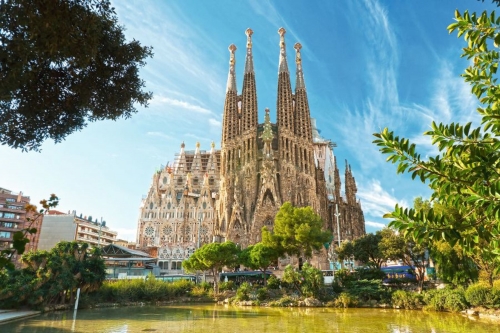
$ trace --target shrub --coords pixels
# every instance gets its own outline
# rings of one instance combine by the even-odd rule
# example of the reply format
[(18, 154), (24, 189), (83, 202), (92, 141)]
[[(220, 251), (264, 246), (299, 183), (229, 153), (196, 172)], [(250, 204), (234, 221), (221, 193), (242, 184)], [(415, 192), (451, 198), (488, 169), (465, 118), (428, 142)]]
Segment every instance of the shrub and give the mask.
[(269, 298), (269, 292), (267, 288), (266, 287), (262, 287), (257, 290), (257, 298), (259, 301), (263, 301)]
[(246, 301), (250, 299), (251, 286), (250, 285), (248, 282), (243, 282), (237, 290), (235, 298), (235, 300), (240, 301)]
[(212, 285), (209, 283), (205, 281), (203, 282), (202, 282), (198, 285), (201, 287), (206, 291), (208, 291), (212, 289), (213, 289)]
[(336, 279), (335, 279), (332, 284), (332, 286), (331, 284), (332, 290), (334, 294), (338, 294), (342, 292), (343, 290), (343, 289), (339, 283), (340, 282)]
[(349, 272), (349, 270), (345, 269), (341, 269), (335, 272), (335, 279), (338, 283), (340, 286), (344, 287), (349, 283), (357, 279), (357, 278), (354, 273)]
[(236, 286), (235, 285), (234, 281), (229, 281), (225, 282), (221, 282), (219, 285), (219, 292), (227, 291), (232, 290), (234, 290)]
[(350, 294), (358, 299), (363, 302), (366, 302), (371, 300), (384, 301), (389, 301), (391, 297), (390, 293), (382, 283), (382, 281), (372, 280), (362, 280), (358, 281), (352, 281), (348, 283), (347, 288)]
[(130, 280), (105, 281), (99, 290), (93, 293), (89, 296), (96, 302), (115, 302), (119, 303), (147, 301), (162, 301), (171, 299), (173, 297), (179, 297), (187, 295), (194, 288), (194, 283), (187, 280), (181, 280), (173, 282), (168, 282), (149, 278), (146, 281), (138, 279)]
[(267, 287), (270, 289), (279, 289), (281, 284), (280, 280), (276, 277), (277, 276), (272, 275), (268, 278), (267, 283)]
[(184, 296), (190, 292), (194, 286), (194, 282), (187, 280), (180, 280), (169, 283), (170, 282), (166, 282), (164, 283), (168, 286), (167, 290), (168, 290), (170, 295), (169, 296), (179, 297), (180, 296)]
[(393, 307), (408, 309), (416, 309), (422, 307), (423, 296), (420, 294), (414, 292), (410, 292), (402, 290), (396, 290), (392, 295), (392, 299), (391, 299)]
[(307, 296), (318, 297), (323, 289), (324, 285), (324, 281), (322, 271), (312, 266), (308, 263), (305, 263), (303, 266), (301, 271), (297, 271), (290, 265), (287, 266), (283, 275), (282, 281), (287, 283), (290, 286), (294, 288), (302, 294), (302, 295)]
[(466, 309), (468, 306), (467, 302), (465, 298), (465, 293), (462, 288), (454, 289), (445, 288), (440, 290), (431, 290), (425, 293), (423, 299), (426, 304), (425, 309), (437, 311), (448, 311), (457, 312)]
[(197, 286), (194, 286), (190, 293), (191, 296), (200, 297), (206, 296), (208, 292), (209, 291), (205, 289), (204, 286), (200, 285), (195, 285)]
[(382, 281), (382, 279), (387, 275), (382, 270), (376, 267), (363, 267), (356, 269), (357, 278), (361, 280), (378, 280)]
[(492, 288), (487, 285), (483, 283), (476, 283), (468, 287), (465, 293), (466, 300), (473, 306), (483, 306), (489, 308), (496, 308), (500, 307), (500, 289), (495, 286)]
[(332, 305), (335, 307), (344, 308), (353, 307), (357, 305), (358, 301), (356, 297), (344, 292), (345, 293), (342, 293), (334, 300)]
[(468, 287), (465, 293), (466, 300), (473, 306), (484, 306), (487, 302), (488, 294), (492, 293), (491, 292), (491, 288), (486, 285), (482, 283), (475, 283), (477, 284), (473, 284)]
[(447, 311), (456, 312), (458, 312), (468, 308), (468, 305), (465, 296), (464, 290), (461, 288), (448, 292), (445, 301), (445, 307)]
[(146, 301), (156, 301), (163, 300), (170, 297), (170, 290), (169, 285), (163, 281), (157, 280), (153, 276), (148, 278), (144, 281), (142, 281), (141, 292), (140, 299)]
[(290, 296), (283, 296), (281, 299), (274, 301), (269, 304), (270, 306), (285, 307), (292, 306), (296, 306), (298, 302), (297, 301), (296, 299)]

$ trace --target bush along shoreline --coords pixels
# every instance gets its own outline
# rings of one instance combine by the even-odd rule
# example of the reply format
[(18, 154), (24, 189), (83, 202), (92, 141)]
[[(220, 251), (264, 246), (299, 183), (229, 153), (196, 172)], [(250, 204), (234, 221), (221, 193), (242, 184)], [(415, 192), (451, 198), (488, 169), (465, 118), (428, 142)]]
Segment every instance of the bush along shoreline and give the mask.
[(338, 278), (334, 285), (324, 285), (321, 274), (317, 275), (317, 269), (306, 265), (302, 271), (296, 271), (291, 268), (286, 270), (281, 280), (272, 276), (263, 284), (245, 282), (237, 286), (233, 281), (221, 282), (219, 286), (219, 293), (215, 295), (212, 285), (205, 282), (198, 284), (186, 280), (167, 282), (149, 277), (145, 280), (127, 280), (105, 281), (100, 289), (82, 296), (79, 308), (89, 308), (111, 306), (165, 305), (174, 304), (209, 303), (230, 304), (244, 306), (293, 307), (376, 308), (389, 308), (415, 310), (452, 312), (500, 319), (500, 282), (490, 286), (484, 283), (477, 283), (464, 287), (447, 287), (440, 289), (430, 289), (419, 292), (411, 290), (412, 284), (402, 282), (394, 285), (384, 285), (380, 279), (351, 280)]
[[(396, 281), (390, 285), (384, 284), (378, 274), (365, 269), (359, 272), (338, 271), (333, 285), (325, 285), (321, 271), (306, 263), (300, 271), (290, 266), (286, 268), (281, 279), (272, 276), (266, 280), (249, 281), (238, 284), (234, 281), (220, 282), (218, 294), (214, 292), (213, 285), (206, 282), (196, 284), (187, 280), (168, 282), (149, 276), (145, 279), (123, 280), (104, 280), (100, 287), (82, 292), (79, 301), (79, 309), (105, 307), (154, 305), (159, 306), (173, 304), (208, 303), (230, 304), (242, 306), (298, 307), (324, 307), (345, 308), (362, 307), (454, 312), (469, 315), (500, 319), (500, 279), (491, 285), (485, 282), (474, 283), (468, 286), (448, 287), (437, 289), (428, 284), (427, 289), (421, 292), (416, 291), (415, 283), (407, 281)], [(14, 303), (8, 298), (0, 298), (0, 308), (26, 308), (49, 311), (73, 309), (74, 303), (56, 304), (32, 303)]]

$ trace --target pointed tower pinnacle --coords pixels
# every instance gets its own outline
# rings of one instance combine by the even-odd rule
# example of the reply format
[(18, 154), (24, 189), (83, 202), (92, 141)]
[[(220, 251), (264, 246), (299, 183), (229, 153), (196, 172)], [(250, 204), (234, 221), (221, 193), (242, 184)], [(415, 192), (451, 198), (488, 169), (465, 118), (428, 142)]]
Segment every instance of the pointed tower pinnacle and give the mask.
[(247, 36), (247, 50), (245, 66), (245, 74), (248, 73), (253, 73), (254, 69), (253, 70), (253, 65), (252, 46), (252, 41), (251, 37), (253, 33), (253, 29), (248, 28), (245, 32)]
[(302, 46), (299, 42), (294, 45), (294, 49), (296, 50), (296, 89), (305, 89), (305, 85), (303, 73), (302, 69), (301, 56), (300, 49), (301, 51)]
[(230, 65), (228, 77), (226, 93), (229, 91), (233, 91), (235, 92), (237, 91), (236, 84), (235, 61), (235, 52), (237, 48), (234, 44), (231, 44), (228, 48), (230, 52), (230, 59), (229, 63)]
[(286, 48), (284, 34), (285, 36), (286, 31), (282, 26), (278, 31), (278, 32), (280, 36), (280, 48), (279, 69), (279, 73), (284, 72), (288, 72), (288, 69), (286, 57)]
[(264, 141), (263, 153), (264, 159), (272, 159), (273, 154), (272, 149), (272, 141), (274, 137), (272, 130), (272, 126), (270, 120), (269, 112), (269, 108), (265, 108), (265, 114), (264, 129), (260, 138)]
[[(249, 134), (248, 130), (256, 133), (258, 122), (257, 95), (255, 77), (253, 65), (252, 44), (252, 38), (253, 32), (249, 27), (245, 32), (247, 39), (247, 49), (245, 65), (245, 69), (241, 99), (242, 102), (241, 107), (241, 112), (240, 123), (242, 133)], [(243, 156), (252, 156), (256, 153), (250, 147), (254, 146), (256, 142), (252, 142), (252, 144), (244, 145), (243, 152)], [(255, 135), (252, 134), (252, 140), (255, 140)], [(249, 159), (245, 157), (245, 161), (249, 162)]]

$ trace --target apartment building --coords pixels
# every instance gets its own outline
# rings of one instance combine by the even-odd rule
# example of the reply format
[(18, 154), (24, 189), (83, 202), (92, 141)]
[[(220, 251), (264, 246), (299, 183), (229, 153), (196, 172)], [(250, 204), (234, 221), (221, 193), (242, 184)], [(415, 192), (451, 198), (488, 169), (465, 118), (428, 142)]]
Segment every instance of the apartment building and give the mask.
[(91, 247), (102, 247), (114, 243), (117, 239), (117, 232), (112, 230), (106, 226), (106, 222), (101, 220), (95, 219), (83, 215), (77, 216), (76, 211), (65, 213), (55, 210), (51, 210), (44, 218), (40, 234), (40, 238), (38, 250), (48, 250), (54, 247), (59, 241), (79, 241), (88, 243)]
[[(0, 187), (0, 250), (3, 250), (12, 247), (13, 238), (14, 232), (30, 227), (30, 223), (26, 219), (30, 216), (26, 211), (25, 206), (30, 203), (30, 196), (24, 196), (22, 192), (17, 193)], [(28, 236), (30, 241), (26, 246), (26, 251), (37, 249), (38, 237), (38, 233), (33, 235), (29, 234)], [(41, 223), (41, 219), (35, 221), (31, 227), (39, 228)], [(16, 253), (12, 259), (12, 261), (17, 265), (19, 255)]]

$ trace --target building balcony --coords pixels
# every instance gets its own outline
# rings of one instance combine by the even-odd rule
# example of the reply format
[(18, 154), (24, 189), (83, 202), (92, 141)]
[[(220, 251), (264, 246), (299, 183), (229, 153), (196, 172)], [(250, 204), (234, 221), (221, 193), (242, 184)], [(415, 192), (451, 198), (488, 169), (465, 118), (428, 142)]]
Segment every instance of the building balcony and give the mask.
[(6, 212), (10, 212), (18, 214), (22, 214), (26, 213), (24, 206), (20, 206), (5, 204), (0, 204), (0, 210)]

